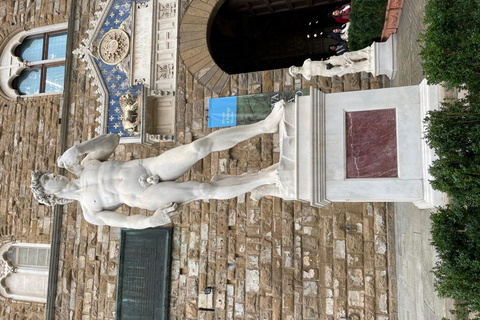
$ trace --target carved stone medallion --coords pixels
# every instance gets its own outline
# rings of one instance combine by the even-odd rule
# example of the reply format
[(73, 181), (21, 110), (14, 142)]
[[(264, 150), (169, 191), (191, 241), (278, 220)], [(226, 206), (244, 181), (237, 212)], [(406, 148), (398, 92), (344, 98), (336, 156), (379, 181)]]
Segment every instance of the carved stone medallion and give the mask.
[(115, 65), (121, 62), (128, 55), (130, 47), (129, 36), (125, 31), (118, 29), (114, 29), (109, 31), (104, 35), (100, 41), (99, 47), (99, 51), (101, 59), (107, 64), (111, 65)]

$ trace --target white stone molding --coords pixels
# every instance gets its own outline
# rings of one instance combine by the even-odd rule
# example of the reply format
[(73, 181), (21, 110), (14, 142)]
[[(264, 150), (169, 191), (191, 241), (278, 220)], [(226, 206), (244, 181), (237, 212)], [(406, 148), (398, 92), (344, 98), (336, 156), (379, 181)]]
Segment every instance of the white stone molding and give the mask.
[[(429, 172), (429, 168), (433, 162), (438, 158), (433, 149), (428, 146), (424, 138), (425, 132), (425, 126), (423, 123), (422, 128), (422, 159), (424, 164), (423, 168), (423, 175), (425, 178), (423, 182), (424, 198), (413, 203), (420, 209), (427, 209), (436, 206), (440, 206), (447, 202), (443, 193), (433, 189), (429, 181), (435, 180)], [(442, 95), (441, 91), (446, 89), (439, 86), (432, 86), (427, 84), (427, 80), (425, 79), (419, 84), (420, 96), (420, 106), (421, 118), (425, 119), (427, 112), (438, 108), (442, 100), (441, 95)]]
[(14, 267), (12, 263), (6, 258), (6, 255), (10, 249), (13, 245), (13, 243), (9, 243), (0, 248), (0, 280), (5, 278), (9, 275), (14, 272)]
[(151, 67), (151, 63), (147, 63), (152, 61), (152, 53), (154, 50), (152, 38), (153, 34), (153, 6), (147, 6), (137, 3), (137, 4), (132, 11), (132, 53), (130, 58), (131, 74), (129, 81), (131, 86), (138, 84), (142, 84), (147, 85), (151, 84), (150, 77)]
[(176, 89), (176, 80), (178, 37), (178, 2), (170, 0), (157, 0), (153, 18), (155, 22), (155, 46), (159, 49), (154, 52), (152, 64), (155, 70), (151, 80), (152, 85), (151, 88), (156, 91), (161, 90), (174, 92)]
[(393, 33), (386, 42), (374, 42), (373, 46), (374, 50), (375, 64), (373, 75), (375, 76), (382, 75), (386, 75), (390, 80), (394, 79), (398, 71), (397, 66), (397, 57), (396, 53), (397, 43), (397, 35)]
[[(26, 61), (22, 61), (19, 57), (15, 56), (14, 52), (17, 46), (21, 44), (26, 37), (65, 29), (67, 28), (67, 23), (62, 23), (49, 26), (35, 28), (27, 31), (23, 29), (18, 29), (15, 33), (14, 31), (1, 47), (0, 62), (0, 89), (6, 99), (14, 100), (19, 96), (18, 91), (13, 88), (12, 85), (13, 80), (25, 69), (30, 66), (30, 62)], [(23, 97), (29, 97), (36, 96), (38, 95), (29, 95)], [(41, 96), (46, 94), (37, 94)]]
[(87, 75), (93, 80), (93, 84), (96, 88), (96, 94), (98, 94), (97, 100), (100, 105), (96, 108), (100, 115), (95, 120), (100, 124), (95, 130), (98, 134), (103, 134), (105, 130), (107, 121), (106, 120), (105, 109), (108, 104), (109, 98), (108, 91), (104, 83), (99, 69), (94, 60), (99, 57), (97, 51), (98, 45), (96, 38), (100, 31), (101, 26), (113, 3), (113, 0), (108, 1), (101, 1), (99, 4), (99, 10), (95, 12), (95, 18), (91, 23), (91, 28), (86, 31), (87, 35), (87, 38), (83, 39), (78, 48), (73, 51), (73, 54), (78, 56), (86, 65)]

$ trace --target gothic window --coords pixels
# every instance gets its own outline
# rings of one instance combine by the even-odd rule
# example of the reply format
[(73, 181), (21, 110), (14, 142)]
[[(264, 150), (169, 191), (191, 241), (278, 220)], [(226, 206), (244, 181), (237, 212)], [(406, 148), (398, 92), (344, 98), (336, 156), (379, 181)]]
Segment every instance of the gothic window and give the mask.
[(0, 248), (0, 295), (12, 299), (45, 303), (47, 295), (50, 252), (50, 244), (18, 243), (8, 243)]
[(44, 268), (48, 268), (49, 259), (50, 253), (50, 248), (23, 247), (14, 247), (7, 255), (9, 259), (15, 267), (23, 267)]
[(29, 95), (41, 93), (50, 93), (63, 91), (65, 67), (66, 41), (67, 37), (66, 30), (35, 35), (25, 38), (15, 51), (15, 55), (19, 57), (21, 61), (26, 62), (29, 67), (21, 72), (19, 76), (14, 80), (13, 87), (22, 95)]

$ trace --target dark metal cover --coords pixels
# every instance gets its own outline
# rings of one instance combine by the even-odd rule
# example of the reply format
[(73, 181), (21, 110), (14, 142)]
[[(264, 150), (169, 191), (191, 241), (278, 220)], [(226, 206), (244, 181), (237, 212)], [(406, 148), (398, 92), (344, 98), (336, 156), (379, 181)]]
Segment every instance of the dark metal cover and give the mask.
[(168, 319), (171, 251), (172, 237), (172, 228), (152, 228), (141, 230), (125, 229), (121, 230), (117, 285), (116, 310), (116, 319), (129, 320), (157, 320)]

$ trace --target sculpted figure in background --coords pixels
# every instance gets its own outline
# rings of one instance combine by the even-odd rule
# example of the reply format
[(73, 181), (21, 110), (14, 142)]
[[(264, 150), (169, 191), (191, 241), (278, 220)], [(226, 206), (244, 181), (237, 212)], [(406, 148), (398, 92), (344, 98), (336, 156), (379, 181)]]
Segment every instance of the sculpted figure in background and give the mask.
[[(265, 186), (275, 194), (277, 176), (275, 171), (277, 164), (257, 173), (234, 176), (223, 175), (206, 182), (194, 181), (180, 182), (174, 181), (187, 172), (191, 166), (212, 152), (229, 149), (242, 141), (263, 133), (275, 133), (278, 129), (278, 125), (284, 114), (283, 101), (280, 101), (266, 119), (254, 124), (223, 129), (212, 133), (189, 144), (172, 149), (156, 157), (127, 161), (107, 161), (119, 143), (119, 136), (114, 134), (102, 135), (74, 146), (66, 151), (58, 160), (58, 166), (65, 168), (79, 178), (70, 181), (67, 177), (48, 172), (36, 171), (32, 173), (32, 192), (38, 201), (47, 205), (64, 204), (76, 200), (80, 203), (85, 219), (92, 224), (139, 229), (167, 224), (178, 206), (195, 200), (218, 199), (228, 199), (238, 196), (261, 186)], [(114, 211), (123, 204), (148, 210), (155, 211), (154, 215), (149, 217), (141, 215), (128, 216)], [(88, 155), (78, 164), (84, 153)]]
[(310, 80), (312, 76), (321, 76), (325, 77), (342, 76), (351, 73), (365, 72), (374, 73), (374, 55), (372, 46), (370, 46), (360, 50), (351, 52), (347, 52), (339, 56), (331, 56), (328, 60), (318, 61), (313, 61), (310, 59), (306, 59), (302, 67), (290, 66), (289, 71), (290, 75), (294, 77), (301, 73), (305, 79)]
[(132, 134), (138, 134), (137, 127), (139, 123), (138, 110), (138, 102), (134, 100), (131, 94), (124, 94), (119, 99), (119, 103), (121, 107), (123, 112), (122, 123), (124, 129)]

